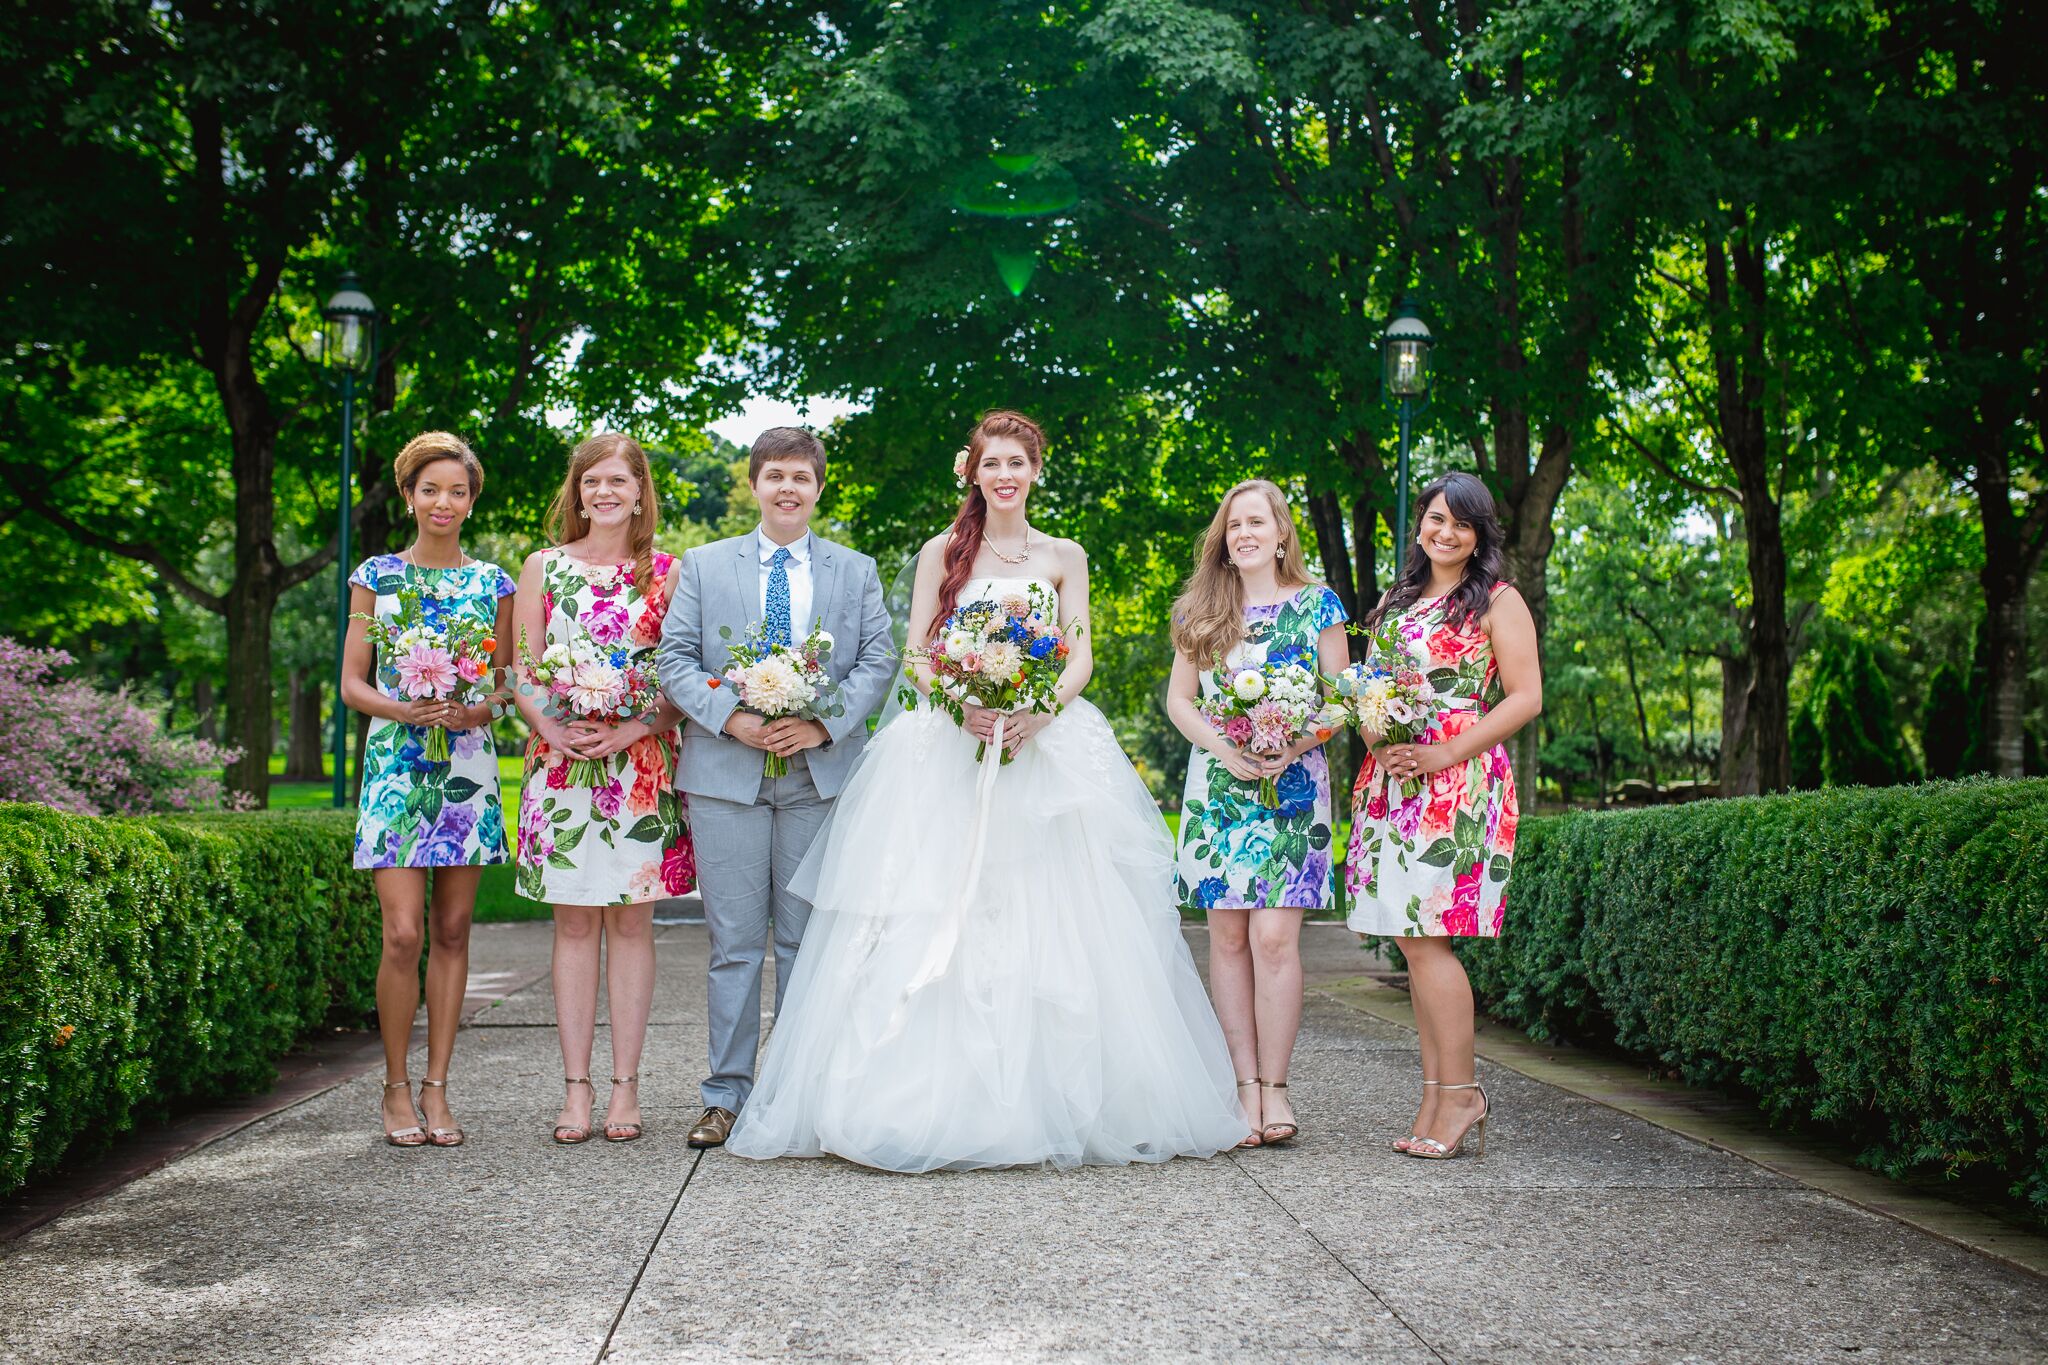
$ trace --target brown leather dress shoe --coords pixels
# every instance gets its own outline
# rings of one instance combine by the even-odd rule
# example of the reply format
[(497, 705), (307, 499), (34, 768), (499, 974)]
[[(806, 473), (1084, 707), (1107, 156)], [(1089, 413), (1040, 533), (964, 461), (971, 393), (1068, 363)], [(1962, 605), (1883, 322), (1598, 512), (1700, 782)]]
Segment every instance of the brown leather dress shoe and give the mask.
[(723, 1107), (711, 1107), (706, 1109), (698, 1122), (687, 1134), (687, 1145), (692, 1148), (706, 1148), (722, 1146), (729, 1136), (738, 1116)]

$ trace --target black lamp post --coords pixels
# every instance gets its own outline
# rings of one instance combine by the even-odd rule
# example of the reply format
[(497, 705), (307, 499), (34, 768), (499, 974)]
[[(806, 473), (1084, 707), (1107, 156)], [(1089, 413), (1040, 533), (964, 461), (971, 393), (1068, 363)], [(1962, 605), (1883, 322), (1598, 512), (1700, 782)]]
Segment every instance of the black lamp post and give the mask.
[(1427, 407), (1430, 387), (1432, 338), (1412, 295), (1403, 295), (1382, 337), (1384, 395), (1387, 401), (1399, 403), (1399, 448), (1397, 469), (1395, 531), (1396, 550), (1394, 572), (1398, 577), (1406, 558), (1400, 539), (1410, 533), (1408, 518), (1409, 471), (1413, 417)]
[(333, 806), (347, 805), (348, 709), (342, 699), (343, 662), (349, 618), (353, 487), (354, 402), (357, 378), (374, 372), (375, 363), (377, 310), (353, 271), (342, 271), (336, 290), (323, 308), (322, 364), (337, 376), (342, 399), (342, 421), (337, 578), (338, 585), (336, 686), (334, 704), (333, 755)]

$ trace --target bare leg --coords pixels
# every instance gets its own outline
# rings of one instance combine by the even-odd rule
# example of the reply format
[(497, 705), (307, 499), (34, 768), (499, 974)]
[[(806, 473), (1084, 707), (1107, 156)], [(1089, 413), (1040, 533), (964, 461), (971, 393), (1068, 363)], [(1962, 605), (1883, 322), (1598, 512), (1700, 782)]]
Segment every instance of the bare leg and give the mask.
[[(1210, 987), (1215, 1009), (1225, 1037), (1236, 1080), (1251, 1081), (1258, 1077), (1253, 960), (1249, 941), (1250, 909), (1213, 909), (1208, 911)], [(1256, 1085), (1239, 1085), (1237, 1092), (1248, 1128), (1256, 1133), (1261, 1125), (1260, 1093)]]
[[(555, 905), (552, 971), (560, 1045), (565, 1077), (588, 1077), (594, 1037), (604, 913), (600, 907)], [(588, 1085), (567, 1086), (564, 1101), (556, 1125), (587, 1130), (594, 1096)]]
[[(655, 955), (651, 901), (607, 908), (603, 911), (606, 941), (605, 968), (609, 1005), (613, 1076), (621, 1079), (637, 1075), (650, 1014), (655, 978)], [(642, 1119), (637, 1084), (614, 1085), (607, 1110), (606, 1127), (638, 1125)]]
[(1468, 1084), (1474, 1080), (1474, 1004), (1467, 976), (1447, 937), (1404, 938), (1401, 945), (1410, 965), (1411, 992), (1419, 1026), (1434, 1044), (1436, 1069), (1432, 1076), (1442, 1084), (1434, 1090), (1434, 1108), (1424, 1134), (1448, 1145), (1482, 1110), (1482, 1101), (1477, 1090), (1448, 1090), (1443, 1087)]
[[(428, 1054), (425, 1079), (447, 1080), (467, 983), (470, 930), (481, 869), (477, 867), (452, 867), (435, 869), (429, 911), (429, 945), (426, 978), (426, 1001), (428, 1020)], [(450, 1129), (458, 1127), (449, 1109), (446, 1089), (439, 1087), (425, 1087), (420, 1102), (431, 1127)]]
[[(386, 1059), (387, 1082), (407, 1079), (410, 1034), (420, 1001), (419, 960), (423, 945), (427, 875), (419, 869), (379, 869), (372, 874), (382, 913), (382, 952), (377, 976), (376, 995), (379, 1029)], [(383, 1096), (383, 1121), (387, 1132), (416, 1126), (417, 1118), (410, 1091), (387, 1087)]]
[(1271, 1083), (1287, 1080), (1299, 1025), (1303, 999), (1303, 971), (1298, 943), (1303, 914), (1300, 909), (1264, 908), (1252, 910), (1249, 938), (1254, 967), (1258, 1075), (1270, 1086), (1262, 1091), (1263, 1125), (1269, 1129), (1275, 1125), (1296, 1123), (1287, 1090), (1270, 1088)]
[[(1418, 1005), (1415, 1009), (1420, 1052), (1421, 1078), (1442, 1082), (1441, 1059), (1432, 1013)], [(1411, 1125), (1411, 1134), (1417, 1136), (1428, 1134), (1436, 1115), (1438, 1086), (1421, 1087), (1421, 1098), (1415, 1120)], [(1411, 957), (1409, 963), (1411, 1003), (1416, 990), (1414, 970)], [(1401, 945), (1404, 950), (1416, 939), (1402, 939)]]

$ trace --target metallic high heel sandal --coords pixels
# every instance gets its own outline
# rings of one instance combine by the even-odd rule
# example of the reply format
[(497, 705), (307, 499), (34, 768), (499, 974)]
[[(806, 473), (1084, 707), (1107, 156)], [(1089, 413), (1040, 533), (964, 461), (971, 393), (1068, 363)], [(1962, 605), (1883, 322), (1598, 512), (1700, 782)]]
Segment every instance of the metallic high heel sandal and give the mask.
[[(1254, 1131), (1236, 1145), (1239, 1148), (1256, 1148), (1264, 1145), (1260, 1132)], [(1240, 1080), (1235, 1083), (1239, 1089), (1249, 1086), (1256, 1087), (1262, 1083), (1256, 1078), (1246, 1080)]]
[[(1262, 1124), (1261, 1134), (1264, 1145), (1281, 1145), (1296, 1138), (1301, 1130), (1299, 1123), (1292, 1121)], [(1285, 1080), (1277, 1082), (1259, 1081), (1260, 1086), (1265, 1089), (1283, 1090), (1289, 1088)]]
[[(1412, 1133), (1408, 1135), (1392, 1140), (1389, 1144), (1390, 1150), (1401, 1153), (1406, 1153), (1415, 1141), (1422, 1137), (1422, 1133)], [(1421, 1083), (1425, 1088), (1439, 1086), (1440, 1082), (1424, 1078)]]
[[(579, 1128), (572, 1125), (560, 1124), (553, 1129), (553, 1142), (562, 1145), (577, 1145), (588, 1141), (591, 1136), (591, 1127), (587, 1124)], [(592, 1086), (591, 1078), (585, 1077), (565, 1077), (565, 1086), (580, 1084), (586, 1086)]]
[(1421, 1159), (1449, 1159), (1460, 1155), (1467, 1136), (1475, 1138), (1475, 1158), (1483, 1157), (1485, 1142), (1485, 1127), (1490, 1114), (1490, 1104), (1481, 1085), (1476, 1082), (1466, 1084), (1444, 1085), (1439, 1088), (1446, 1091), (1472, 1089), (1479, 1090), (1483, 1108), (1448, 1145), (1429, 1137), (1418, 1138), (1407, 1148), (1406, 1155)]
[[(636, 1140), (642, 1136), (644, 1131), (643, 1125), (639, 1123), (628, 1123), (613, 1124), (608, 1117), (603, 1130), (603, 1136), (607, 1142), (618, 1143)], [(639, 1077), (637, 1073), (626, 1078), (610, 1077), (613, 1086), (628, 1085), (637, 1085)]]
[[(428, 1132), (428, 1139), (431, 1145), (438, 1147), (454, 1147), (462, 1145), (467, 1138), (460, 1126), (453, 1128), (429, 1127)], [(446, 1090), (447, 1079), (438, 1080), (422, 1079), (421, 1106), (423, 1111), (424, 1088), (431, 1087)]]
[[(428, 1144), (429, 1138), (425, 1129), (416, 1122), (413, 1126), (395, 1130), (386, 1130), (384, 1137), (387, 1144), (396, 1147), (420, 1147)], [(386, 1082), (383, 1090), (404, 1089), (411, 1100), (411, 1084), (408, 1078), (395, 1082)]]

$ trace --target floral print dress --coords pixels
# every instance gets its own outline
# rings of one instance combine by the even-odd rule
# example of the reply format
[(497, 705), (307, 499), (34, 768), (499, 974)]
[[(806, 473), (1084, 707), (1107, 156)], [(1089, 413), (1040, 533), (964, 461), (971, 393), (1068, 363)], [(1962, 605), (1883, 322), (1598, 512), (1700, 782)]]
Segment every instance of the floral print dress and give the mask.
[[(1193, 746), (1185, 787), (1179, 838), (1177, 882), (1182, 905), (1202, 910), (1264, 907), (1322, 909), (1334, 904), (1333, 818), (1329, 766), (1324, 748), (1318, 745), (1291, 764), (1276, 781), (1278, 807), (1262, 806), (1256, 783), (1241, 782), (1209, 752)], [(1330, 588), (1311, 583), (1283, 603), (1245, 609), (1246, 638), (1225, 660), (1230, 668), (1294, 661), (1318, 670), (1318, 644), (1323, 630), (1347, 619), (1342, 603)], [(1216, 670), (1207, 668), (1200, 677), (1204, 696), (1217, 689)]]
[[(486, 865), (506, 862), (507, 844), (496, 757), (488, 726), (448, 732), (450, 761), (427, 763), (423, 755), (428, 728), (382, 718), (371, 723), (365, 751), (354, 854), (354, 867), (366, 869)], [(514, 582), (498, 565), (475, 561), (445, 569), (416, 567), (396, 555), (378, 555), (361, 563), (349, 581), (376, 594), (375, 614), (386, 621), (398, 615), (400, 590), (419, 592), (426, 622), (436, 625), (458, 613), (494, 626), (500, 600), (516, 591)], [(384, 695), (399, 699), (398, 676), (388, 660), (377, 659), (377, 686)]]
[[(1408, 797), (1368, 753), (1352, 793), (1353, 822), (1345, 882), (1353, 904), (1346, 923), (1355, 931), (1382, 936), (1499, 936), (1504, 922), (1506, 891), (1518, 821), (1516, 789), (1506, 749), (1501, 745), (1433, 774)], [(1501, 696), (1491, 642), (1476, 619), (1454, 626), (1448, 622), (1445, 597), (1415, 603), (1397, 615), (1398, 632), (1440, 696), (1440, 710), (1419, 742), (1442, 742), (1473, 726)]]
[[(697, 885), (694, 852), (688, 828), (686, 798), (672, 787), (678, 736), (674, 730), (643, 738), (603, 761), (599, 781), (575, 787), (568, 782), (571, 758), (535, 734), (529, 742), (522, 785), (515, 888), (523, 898), (561, 905), (634, 904), (687, 893)], [(593, 566), (554, 548), (542, 554), (544, 641), (528, 642), (533, 655), (583, 636), (612, 653), (612, 663), (643, 662), (651, 668), (667, 604), (661, 592), (675, 557), (659, 552), (653, 556), (654, 602), (644, 597), (632, 563)]]

